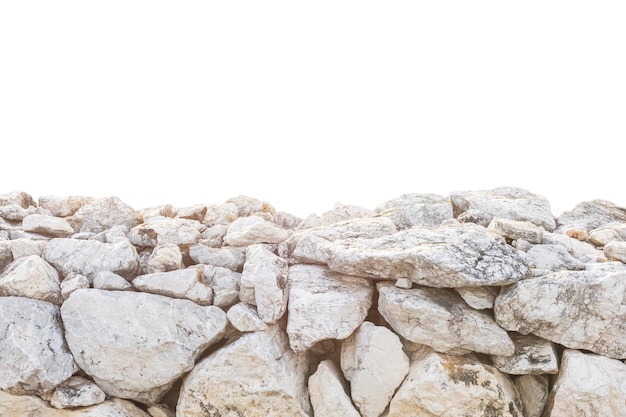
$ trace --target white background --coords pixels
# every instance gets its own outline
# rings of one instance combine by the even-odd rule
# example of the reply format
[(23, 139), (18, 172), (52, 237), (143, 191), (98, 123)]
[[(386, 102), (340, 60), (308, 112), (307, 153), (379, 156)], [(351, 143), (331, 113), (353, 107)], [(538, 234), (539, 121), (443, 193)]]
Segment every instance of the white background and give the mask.
[(10, 1), (0, 2), (0, 193), (22, 189), (35, 196), (83, 194), (98, 197), (116, 195), (136, 208), (165, 204), (219, 203), (240, 193), (267, 200), (279, 209), (302, 216), (331, 209), (335, 202), (371, 207), (410, 191), (446, 194), (452, 190), (487, 189), (505, 185), (518, 186), (549, 197), (555, 216), (584, 200), (602, 198), (626, 206), (625, 168), (626, 106), (626, 7), (624, 1), (408, 1), (181, 1)]

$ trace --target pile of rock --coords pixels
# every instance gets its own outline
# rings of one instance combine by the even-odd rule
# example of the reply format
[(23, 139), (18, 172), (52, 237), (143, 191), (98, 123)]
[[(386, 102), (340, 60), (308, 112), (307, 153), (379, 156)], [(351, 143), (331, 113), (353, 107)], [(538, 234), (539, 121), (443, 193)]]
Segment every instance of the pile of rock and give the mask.
[(487, 191), (454, 192), (448, 196), (409, 193), (371, 210), (344, 204), (304, 220), (276, 210), (267, 202), (242, 196), (218, 205), (164, 206), (136, 211), (117, 198), (41, 197), (38, 202), (22, 191), (0, 195), (0, 416), (242, 417), (265, 416), (485, 416), (517, 417), (626, 416), (626, 209), (602, 200), (584, 202), (555, 219), (545, 198), (521, 189), (505, 187)]

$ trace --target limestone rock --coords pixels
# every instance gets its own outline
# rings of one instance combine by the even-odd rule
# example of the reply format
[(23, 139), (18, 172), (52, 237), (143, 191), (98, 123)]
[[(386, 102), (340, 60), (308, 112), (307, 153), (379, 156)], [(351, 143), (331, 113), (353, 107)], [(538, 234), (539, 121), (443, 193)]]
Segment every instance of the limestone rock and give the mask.
[(618, 206), (611, 202), (603, 200), (593, 200), (580, 203), (571, 210), (560, 215), (557, 220), (558, 226), (570, 226), (574, 225), (578, 227), (583, 227), (592, 230), (611, 222), (626, 223), (626, 208)]
[(407, 289), (411, 289), (413, 285), (413, 283), (410, 279), (406, 278), (398, 278), (395, 282), (395, 284), (394, 285), (399, 288)]
[(151, 253), (146, 265), (146, 272), (149, 273), (165, 272), (184, 269), (182, 253), (178, 245), (172, 244), (164, 244), (162, 245), (157, 245)]
[(499, 291), (499, 287), (459, 287), (455, 289), (467, 304), (471, 307), (477, 310), (493, 308), (495, 299)]
[(247, 217), (241, 217), (234, 221), (228, 228), (226, 236), (224, 238), (224, 243), (230, 246), (247, 246), (262, 243), (279, 243), (287, 239), (289, 235), (287, 231), (279, 227), (275, 224), (265, 220), (257, 216), (251, 216)]
[(261, 320), (254, 308), (242, 302), (233, 306), (228, 310), (227, 315), (230, 323), (240, 332), (250, 332), (259, 331), (267, 329), (267, 324)]
[(411, 278), (415, 284), (437, 287), (490, 286), (510, 284), (530, 275), (530, 270), (525, 254), (508, 245), (500, 238), (482, 227), (469, 223), (444, 225), (429, 229), (414, 228), (376, 239), (345, 239), (329, 243), (310, 253), (312, 258), (316, 253), (323, 256), (319, 261), (327, 264), (330, 269), (344, 274), (382, 279)]
[(105, 395), (104, 391), (90, 380), (77, 376), (73, 376), (58, 386), (54, 391), (50, 399), (51, 405), (56, 408), (84, 407), (101, 403), (105, 401)]
[(207, 205), (198, 204), (184, 207), (180, 207), (176, 209), (175, 217), (185, 219), (193, 220), (201, 222), (203, 221), (206, 215), (207, 211)]
[(369, 280), (362, 278), (344, 275), (332, 272), (324, 267), (313, 265), (294, 265), (289, 270), (289, 292), (287, 332), (292, 350), (297, 353), (304, 352), (318, 342), (327, 339), (344, 339), (354, 332), (364, 320), (372, 303), (373, 287)]
[(286, 310), (289, 292), (287, 286), (288, 266), (285, 260), (276, 256), (259, 244), (246, 248), (246, 260), (241, 278), (239, 297), (241, 301), (257, 306), (258, 314), (265, 323), (274, 323), (282, 317)]
[(67, 219), (76, 231), (95, 233), (99, 233), (108, 229), (114, 226), (122, 225), (129, 229), (139, 224), (139, 220), (138, 215), (134, 209), (116, 197), (105, 198), (97, 199), (90, 203), (84, 205), (74, 214)]
[(567, 350), (563, 353), (560, 371), (549, 398), (546, 414), (551, 417), (590, 416), (603, 416), (622, 417), (626, 416), (626, 365), (619, 361), (591, 354), (587, 354), (574, 350)]
[(543, 375), (529, 375), (523, 375), (515, 379), (515, 385), (519, 393), (520, 400), (524, 406), (524, 417), (541, 417), (548, 399), (549, 391), (549, 380), (547, 376)]
[(536, 245), (534, 246), (526, 252), (533, 266), (538, 269), (549, 272), (554, 272), (562, 270), (583, 270), (585, 267), (584, 263), (575, 258), (568, 253), (564, 246), (558, 245), (545, 244), (543, 245)]
[(236, 206), (238, 210), (239, 217), (243, 217), (250, 216), (256, 213), (268, 213), (273, 216), (276, 212), (274, 208), (270, 203), (251, 197), (242, 195), (226, 200), (224, 204), (232, 204)]
[(136, 249), (127, 241), (111, 244), (102, 243), (91, 240), (82, 240), (62, 238), (50, 240), (43, 251), (43, 258), (52, 265), (64, 276), (73, 273), (81, 274), (92, 280), (99, 271), (110, 271), (127, 278), (134, 277), (139, 267), (139, 259)]
[(613, 241), (608, 243), (608, 244), (604, 246), (604, 253), (606, 257), (607, 257), (609, 261), (619, 261), (626, 264), (626, 242)]
[(14, 259), (12, 251), (12, 242), (8, 241), (4, 241), (0, 240), (0, 274), (4, 269), (5, 267), (11, 263)]
[(333, 209), (325, 212), (320, 216), (320, 225), (324, 226), (352, 219), (374, 216), (375, 212), (365, 208), (353, 205), (345, 205), (340, 203), (336, 203)]
[(226, 314), (217, 307), (202, 307), (188, 300), (181, 300), (145, 293), (121, 291), (107, 291), (87, 289), (76, 291), (66, 300), (61, 309), (67, 342), (79, 366), (109, 395), (154, 404), (170, 387), (174, 380), (193, 368), (195, 361), (203, 351), (222, 337), (226, 324)]
[[(114, 226), (102, 232), (96, 234), (90, 237), (89, 239), (97, 240), (103, 243), (116, 243), (128, 240), (129, 230), (125, 226), (122, 225), (118, 226)], [(73, 238), (76, 238), (74, 234)]]
[(511, 187), (502, 187), (487, 191), (462, 191), (449, 193), (455, 217), (459, 217), (462, 213), (472, 210), (487, 216), (491, 219), (495, 217), (514, 220), (527, 221), (550, 231), (555, 230), (556, 224), (548, 200), (544, 197), (519, 188)]
[(171, 204), (166, 204), (158, 206), (147, 208), (142, 209), (137, 212), (140, 222), (143, 223), (148, 221), (156, 217), (161, 217), (174, 218), (176, 210)]
[(151, 417), (175, 417), (175, 412), (169, 409), (166, 405), (156, 404), (155, 405), (151, 405), (147, 407), (147, 410)]
[(0, 218), (2, 218), (9, 221), (18, 222), (22, 221), (24, 218), (35, 213), (35, 207), (24, 208), (20, 206), (16, 205), (0, 205)]
[(391, 401), (387, 417), (425, 416), (452, 417), (469, 416), (524, 417), (523, 407), (514, 384), (507, 376), (496, 369), (468, 356), (460, 357), (447, 355), (424, 348), (413, 355), (408, 375)]
[(199, 242), (200, 243), (209, 247), (216, 248), (222, 247), (223, 239), (227, 232), (228, 226), (224, 225), (215, 225), (204, 230), (201, 234), (201, 238)]
[(204, 284), (202, 277), (203, 271), (202, 267), (192, 267), (187, 269), (142, 275), (134, 279), (132, 283), (137, 290), (170, 297), (184, 299), (188, 299), (200, 305), (207, 306), (212, 304), (213, 298), (213, 293), (211, 288)]
[(221, 225), (228, 225), (239, 217), (239, 210), (236, 205), (231, 203), (226, 204), (207, 206), (207, 212), (203, 221), (204, 224), (208, 226)]
[(562, 271), (529, 280), (521, 281), (509, 287), (505, 287), (496, 299), (494, 308), (496, 320), (503, 328), (525, 334), (532, 333), (545, 339), (576, 349), (584, 349), (614, 358), (626, 359), (626, 268), (622, 264), (608, 263), (589, 270), (581, 271)]
[(109, 271), (100, 271), (95, 277), (93, 281), (93, 288), (98, 289), (104, 290), (121, 291), (132, 290), (133, 286), (124, 278), (117, 274), (113, 273)]
[(391, 218), (399, 229), (408, 229), (415, 226), (420, 227), (433, 227), (439, 225), (445, 220), (452, 218), (453, 214), (449, 197), (440, 195), (410, 193), (412, 194), (405, 194), (381, 204), (376, 209), (376, 213)]
[(513, 355), (509, 356), (496, 356), (492, 357), (493, 363), (499, 370), (505, 373), (517, 375), (528, 374), (556, 374), (558, 370), (557, 354), (553, 343), (549, 341), (533, 335), (528, 335), (512, 334), (510, 336), (515, 345), (515, 351)]
[(58, 273), (54, 268), (37, 255), (33, 255), (26, 257), (20, 258), (11, 263), (0, 276), (0, 296), (14, 296), (25, 297), (47, 301), (60, 305), (63, 301)]
[(15, 260), (23, 257), (35, 255), (40, 256), (42, 255), (43, 248), (46, 244), (42, 245), (40, 241), (32, 240), (24, 238), (20, 239), (11, 240), (9, 244), (12, 255)]
[(203, 282), (213, 290), (213, 304), (221, 308), (226, 308), (238, 302), (239, 300), (239, 295), (241, 279), (241, 274), (233, 271), (226, 268), (203, 265)]
[(36, 206), (36, 202), (30, 194), (23, 192), (10, 192), (8, 193), (0, 194), (0, 206), (12, 205), (16, 205), (23, 208), (28, 208), (32, 206)]
[(68, 298), (70, 294), (79, 289), (85, 289), (91, 287), (88, 279), (82, 275), (73, 273), (71, 273), (62, 281), (60, 287), (62, 296), (64, 300)]
[(298, 228), (301, 223), (304, 220), (292, 214), (280, 211), (274, 215), (274, 221), (276, 224), (284, 229), (288, 229), (290, 230)]
[(344, 375), (351, 384), (351, 396), (362, 417), (376, 417), (380, 416), (389, 403), (397, 387), (401, 384), (409, 369), (409, 359), (403, 351), (399, 337), (383, 326), (378, 326), (366, 321), (342, 344), (341, 355), (341, 367)]
[(63, 327), (57, 306), (49, 302), (20, 297), (0, 297), (0, 370), (0, 389), (15, 394), (44, 394), (51, 390), (71, 376), (78, 369), (65, 342), (63, 334)]
[(204, 228), (201, 223), (194, 220), (183, 219), (179, 218), (153, 218), (147, 222), (132, 228), (129, 234), (130, 241), (135, 245), (141, 247), (154, 247), (158, 245), (168, 244), (183, 245), (193, 244), (197, 243), (201, 236), (201, 232)]
[(177, 415), (186, 417), (207, 416), (286, 417), (310, 417), (310, 407), (306, 385), (308, 361), (305, 355), (296, 355), (289, 349), (287, 337), (276, 324), (264, 331), (247, 333), (235, 341), (210, 354), (207, 358), (198, 363), (184, 381), (177, 407)]
[(41, 196), (39, 199), (39, 206), (50, 211), (52, 216), (61, 217), (69, 217), (76, 213), (81, 207), (94, 201), (93, 197), (85, 196), (68, 196), (64, 197), (46, 196)]
[(626, 223), (609, 223), (601, 227), (593, 230), (589, 233), (589, 240), (594, 244), (598, 246), (604, 246), (613, 241), (619, 241), (621, 242), (626, 241)]
[(314, 412), (314, 416), (353, 417), (362, 417), (355, 408), (346, 392), (345, 384), (342, 377), (334, 363), (330, 360), (324, 360), (319, 364), (315, 373), (310, 376), (308, 384), (310, 399)]
[(37, 214), (32, 214), (25, 217), (22, 221), (22, 227), (25, 232), (39, 233), (40, 234), (53, 237), (66, 237), (71, 236), (74, 232), (74, 230), (66, 220), (62, 218)]
[(213, 248), (200, 244), (190, 246), (189, 251), (189, 255), (193, 261), (199, 264), (211, 265), (218, 267), (223, 267), (235, 271), (241, 271), (245, 262), (245, 248)]
[(406, 290), (400, 289), (387, 282), (382, 282), (377, 285), (379, 293), (378, 307), (381, 314), (396, 332), (409, 341), (430, 346), (437, 351), (446, 352), (464, 349), (487, 354), (508, 356), (514, 353), (514, 345), (506, 332), (487, 314), (468, 307), (458, 294), (450, 290), (423, 287)]
[(542, 243), (543, 237), (543, 228), (527, 221), (519, 221), (494, 217), (489, 224), (488, 229), (499, 235), (512, 240), (522, 239), (534, 244)]
[(543, 244), (551, 244), (563, 246), (573, 257), (584, 263), (593, 262), (593, 263), (597, 262), (604, 257), (603, 252), (597, 249), (592, 245), (559, 233), (544, 233)]

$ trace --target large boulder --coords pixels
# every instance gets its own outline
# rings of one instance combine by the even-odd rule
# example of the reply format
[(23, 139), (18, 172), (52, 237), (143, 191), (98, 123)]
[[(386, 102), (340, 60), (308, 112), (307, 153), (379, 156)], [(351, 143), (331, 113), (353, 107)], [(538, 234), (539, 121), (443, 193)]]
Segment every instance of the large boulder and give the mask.
[(433, 227), (439, 225), (444, 221), (453, 217), (452, 205), (448, 196), (437, 195), (433, 194), (422, 194), (412, 193), (402, 195), (399, 197), (385, 202), (379, 205), (375, 210), (379, 215), (391, 218), (399, 229), (408, 229), (412, 227)]
[(6, 268), (5, 272), (0, 275), (0, 296), (16, 296), (32, 298), (51, 302), (58, 305), (62, 304), (63, 300), (58, 273), (54, 268), (40, 257), (36, 255), (32, 255), (17, 259)]
[(25, 217), (22, 221), (22, 228), (24, 232), (38, 233), (46, 236), (57, 237), (67, 237), (74, 234), (74, 230), (70, 224), (65, 219), (41, 214), (32, 214)]
[(99, 233), (116, 226), (124, 226), (127, 230), (139, 224), (139, 218), (136, 211), (117, 197), (109, 197), (95, 200), (82, 206), (71, 216), (66, 219), (73, 227), (77, 232)]

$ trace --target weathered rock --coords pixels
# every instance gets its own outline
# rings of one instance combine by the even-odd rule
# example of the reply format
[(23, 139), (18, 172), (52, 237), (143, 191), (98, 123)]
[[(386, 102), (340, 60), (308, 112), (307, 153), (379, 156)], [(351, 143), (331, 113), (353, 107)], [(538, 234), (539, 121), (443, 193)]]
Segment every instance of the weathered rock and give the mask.
[(317, 261), (327, 264), (330, 269), (344, 274), (381, 279), (411, 278), (415, 284), (438, 287), (491, 286), (513, 283), (530, 275), (530, 270), (525, 254), (508, 245), (499, 237), (480, 226), (469, 223), (444, 225), (429, 229), (414, 228), (376, 239), (345, 239), (328, 243), (310, 252), (310, 257), (322, 255)]
[(274, 221), (276, 224), (284, 229), (288, 229), (290, 230), (298, 228), (301, 223), (304, 220), (292, 214), (280, 211), (274, 215)]
[(211, 265), (218, 267), (223, 267), (235, 271), (241, 271), (245, 262), (245, 248), (213, 248), (200, 244), (190, 246), (189, 251), (189, 255), (193, 261), (199, 264)]
[(604, 253), (606, 257), (607, 257), (609, 261), (619, 261), (626, 264), (626, 242), (616, 241), (612, 241), (604, 246)]
[(487, 228), (494, 216), (492, 215), (477, 209), (470, 209), (458, 215), (457, 220), (461, 223), (474, 223), (481, 226)]
[(409, 369), (409, 359), (403, 351), (401, 342), (397, 335), (386, 328), (366, 321), (342, 344), (341, 355), (341, 367), (344, 375), (351, 384), (351, 396), (362, 417), (376, 417), (380, 416), (389, 403), (397, 387), (401, 384)]
[(256, 213), (268, 213), (273, 216), (275, 213), (275, 209), (270, 203), (251, 197), (241, 195), (227, 200), (226, 199), (225, 204), (232, 204), (236, 206), (238, 210), (239, 217), (251, 216)]
[(95, 275), (93, 282), (93, 288), (96, 289), (116, 291), (120, 291), (133, 290), (133, 286), (124, 278), (117, 274), (113, 273), (109, 271), (102, 271)]
[(35, 213), (36, 211), (34, 207), (24, 208), (18, 205), (0, 205), (0, 218), (2, 218), (9, 221), (18, 222), (22, 221), (25, 217)]
[(439, 225), (444, 221), (453, 217), (452, 207), (448, 196), (437, 195), (433, 194), (422, 194), (413, 193), (402, 195), (398, 198), (387, 201), (379, 205), (376, 209), (376, 213), (391, 218), (399, 229), (408, 229), (415, 226), (420, 227), (433, 227)]
[(204, 224), (208, 226), (219, 225), (227, 225), (231, 223), (239, 217), (238, 208), (235, 204), (227, 203), (227, 204), (207, 206), (207, 212), (203, 221)]
[(555, 272), (561, 270), (583, 270), (586, 266), (581, 262), (569, 254), (565, 247), (560, 245), (545, 244), (534, 246), (526, 252), (534, 268), (548, 272)]
[(563, 353), (560, 371), (549, 398), (545, 415), (553, 417), (592, 416), (603, 416), (622, 417), (626, 416), (626, 365), (622, 362), (604, 357), (572, 350), (567, 350)]
[(287, 307), (289, 291), (287, 287), (288, 266), (285, 260), (276, 256), (259, 244), (246, 248), (246, 260), (241, 277), (239, 297), (241, 301), (257, 306), (257, 310), (262, 320), (267, 323), (273, 323), (279, 320), (285, 312)]
[(203, 283), (203, 268), (199, 267), (192, 267), (187, 269), (149, 274), (139, 276), (132, 281), (133, 285), (137, 290), (170, 297), (184, 299), (188, 299), (200, 305), (207, 306), (212, 304), (213, 298), (213, 294), (212, 289)]
[(199, 242), (200, 243), (209, 247), (216, 248), (222, 247), (223, 239), (227, 232), (228, 226), (226, 225), (215, 225), (204, 230), (201, 234), (201, 238)]
[(257, 216), (251, 216), (247, 217), (241, 217), (234, 221), (228, 228), (226, 236), (224, 238), (224, 243), (230, 246), (247, 246), (260, 243), (279, 243), (287, 239), (289, 235), (287, 231), (279, 227), (275, 224), (265, 220)]
[(477, 360), (467, 356), (461, 357), (447, 355), (424, 348), (413, 355), (408, 375), (391, 401), (387, 417), (426, 416), (450, 417), (471, 416), (494, 417), (524, 417), (523, 407), (514, 384), (508, 377), (492, 366), (486, 365)]
[(152, 251), (146, 264), (146, 272), (149, 273), (165, 272), (184, 269), (182, 253), (178, 245), (172, 244), (163, 244), (155, 247), (153, 251)]
[(521, 281), (509, 287), (505, 287), (496, 299), (494, 308), (496, 320), (503, 328), (525, 334), (531, 333), (573, 349), (585, 349), (607, 356), (622, 359), (626, 358), (626, 267), (620, 264), (608, 263), (589, 270), (581, 271), (562, 271), (529, 280)]
[(93, 202), (83, 205), (76, 213), (69, 217), (67, 217), (67, 221), (71, 224), (76, 231), (95, 233), (99, 233), (114, 226), (122, 225), (129, 229), (139, 224), (139, 220), (138, 215), (134, 209), (116, 197), (109, 197), (94, 200)]
[(592, 263), (599, 262), (604, 256), (602, 251), (597, 249), (592, 245), (559, 233), (544, 233), (543, 244), (551, 244), (563, 246), (571, 255), (583, 263), (594, 262)]
[(239, 295), (241, 278), (241, 274), (233, 271), (226, 268), (203, 265), (203, 282), (213, 290), (213, 304), (221, 308), (226, 308), (238, 302), (239, 300)]
[(600, 246), (604, 246), (613, 241), (619, 241), (621, 242), (626, 241), (626, 223), (609, 223), (601, 227), (593, 230), (589, 234), (589, 240), (595, 245)]
[(207, 206), (202, 204), (198, 204), (184, 207), (180, 207), (176, 209), (175, 217), (184, 219), (188, 219), (197, 221), (202, 222), (206, 216), (207, 210)]
[(4, 241), (0, 240), (0, 274), (6, 266), (13, 262), (14, 258), (12, 252), (12, 246), (11, 241)]
[(373, 216), (376, 213), (372, 210), (353, 205), (345, 205), (340, 203), (336, 203), (333, 208), (334, 209), (324, 212), (320, 217), (320, 225), (324, 226), (344, 221), (353, 219)]
[(65, 197), (45, 196), (41, 196), (39, 199), (39, 206), (50, 211), (53, 216), (60, 217), (68, 217), (74, 214), (83, 206), (87, 204), (93, 203), (94, 199), (88, 196), (69, 196)]
[(305, 355), (296, 355), (289, 349), (287, 337), (276, 324), (264, 331), (244, 334), (241, 338), (219, 349), (197, 364), (191, 373), (185, 378), (177, 407), (177, 415), (189, 417), (202, 416), (228, 416), (265, 417), (269, 416), (284, 417), (307, 417), (311, 414), (306, 385), (308, 362)]
[(50, 399), (51, 405), (56, 408), (83, 407), (103, 403), (106, 397), (104, 391), (90, 380), (77, 376), (73, 376), (58, 386), (54, 391)]
[(611, 222), (626, 223), (626, 208), (617, 205), (611, 202), (603, 200), (593, 200), (580, 203), (574, 207), (571, 211), (565, 212), (558, 217), (557, 222), (558, 226), (572, 226), (583, 227), (588, 230), (592, 230)]
[(467, 304), (471, 307), (478, 310), (485, 309), (489, 309), (493, 308), (495, 299), (499, 291), (499, 287), (459, 287), (455, 289)]
[(527, 221), (519, 221), (494, 217), (489, 224), (488, 229), (499, 235), (511, 240), (522, 239), (535, 244), (541, 243), (543, 239), (543, 228)]
[(204, 231), (204, 226), (198, 221), (179, 218), (154, 218), (146, 222), (131, 229), (129, 235), (130, 242), (139, 247), (154, 247), (158, 245), (168, 244), (183, 245), (193, 244), (197, 243), (200, 238), (202, 229)]
[(297, 353), (304, 352), (318, 342), (327, 339), (344, 339), (351, 335), (361, 324), (365, 318), (372, 303), (373, 287), (370, 281), (364, 278), (349, 276), (335, 273), (322, 266), (312, 265), (294, 265), (289, 270), (289, 292), (287, 332), (292, 350)]
[(553, 343), (549, 341), (533, 335), (528, 335), (512, 334), (510, 336), (515, 345), (515, 351), (513, 355), (509, 356), (496, 356), (492, 357), (493, 363), (499, 370), (505, 373), (517, 375), (528, 374), (556, 374), (558, 370), (557, 354)]
[(23, 192), (10, 192), (8, 193), (0, 194), (0, 206), (11, 205), (16, 205), (23, 208), (28, 208), (32, 206), (36, 206), (36, 202), (30, 194)]
[(26, 232), (38, 233), (44, 235), (54, 237), (66, 237), (70, 236), (74, 233), (74, 229), (72, 227), (65, 219), (57, 217), (43, 215), (41, 214), (32, 214), (25, 217), (22, 221), (22, 229)]
[(84, 276), (79, 274), (71, 273), (62, 281), (60, 285), (61, 291), (62, 296), (64, 300), (68, 298), (70, 294), (79, 289), (85, 289), (90, 287), (90, 283), (88, 279)]
[(77, 290), (66, 300), (61, 309), (68, 344), (79, 366), (109, 395), (154, 404), (170, 387), (174, 380), (193, 368), (195, 361), (204, 350), (221, 338), (226, 325), (226, 314), (215, 306), (202, 307), (188, 300), (179, 300), (152, 294), (122, 291)]
[[(96, 234), (89, 238), (95, 240), (99, 241), (103, 243), (116, 243), (128, 240), (129, 230), (125, 226), (122, 225), (118, 226), (114, 226), (102, 232)], [(73, 238), (77, 238), (74, 234)]]
[(253, 307), (241, 302), (231, 307), (227, 312), (227, 316), (231, 324), (240, 332), (250, 332), (259, 331), (267, 329), (267, 324), (261, 320), (256, 311)]
[(470, 210), (474, 210), (475, 216), (479, 213), (491, 219), (495, 217), (514, 220), (527, 221), (550, 231), (554, 230), (556, 226), (548, 200), (544, 197), (519, 188), (511, 187), (502, 187), (486, 191), (462, 191), (449, 193), (455, 217)]
[(9, 244), (13, 259), (18, 259), (23, 257), (35, 255), (40, 256), (42, 255), (43, 247), (46, 245), (42, 245), (40, 241), (32, 240), (23, 238), (21, 239), (11, 240)]
[(139, 260), (137, 252), (133, 246), (127, 241), (111, 244), (102, 243), (97, 241), (59, 238), (50, 240), (43, 251), (43, 258), (52, 265), (64, 276), (74, 272), (85, 276), (91, 280), (101, 271), (110, 271), (127, 278), (133, 278), (139, 269)]
[(9, 265), (0, 277), (0, 296), (12, 296), (25, 297), (47, 301), (60, 305), (63, 301), (58, 273), (54, 268), (37, 255), (33, 255), (27, 257), (19, 258)]
[(161, 217), (174, 218), (176, 210), (173, 206), (168, 204), (158, 206), (147, 208), (142, 209), (137, 212), (140, 222), (142, 223), (146, 222), (151, 219), (157, 217)]
[(362, 417), (355, 408), (346, 392), (345, 382), (334, 363), (330, 360), (324, 360), (319, 364), (315, 373), (309, 377), (308, 384), (310, 399), (314, 412), (314, 416), (353, 417)]
[(151, 417), (175, 417), (175, 412), (169, 409), (166, 405), (156, 404), (155, 405), (151, 405), (147, 407), (147, 410)]
[(413, 285), (413, 283), (410, 279), (406, 278), (398, 278), (395, 282), (395, 284), (394, 285), (399, 288), (407, 289), (411, 289)]
[(44, 394), (54, 388), (73, 374), (78, 369), (65, 342), (58, 307), (50, 302), (20, 297), (0, 297), (0, 370), (0, 389), (15, 394)]
[(487, 314), (468, 307), (458, 294), (451, 290), (421, 287), (408, 290), (400, 289), (387, 282), (377, 284), (379, 295), (379, 312), (397, 333), (409, 341), (430, 346), (434, 349), (441, 352), (455, 351), (461, 349), (490, 354), (508, 356), (514, 353), (514, 345), (506, 332)]
[(541, 417), (548, 399), (549, 391), (549, 380), (547, 376), (543, 375), (532, 375), (523, 375), (515, 379), (515, 385), (519, 393), (520, 400), (524, 406), (524, 417)]

